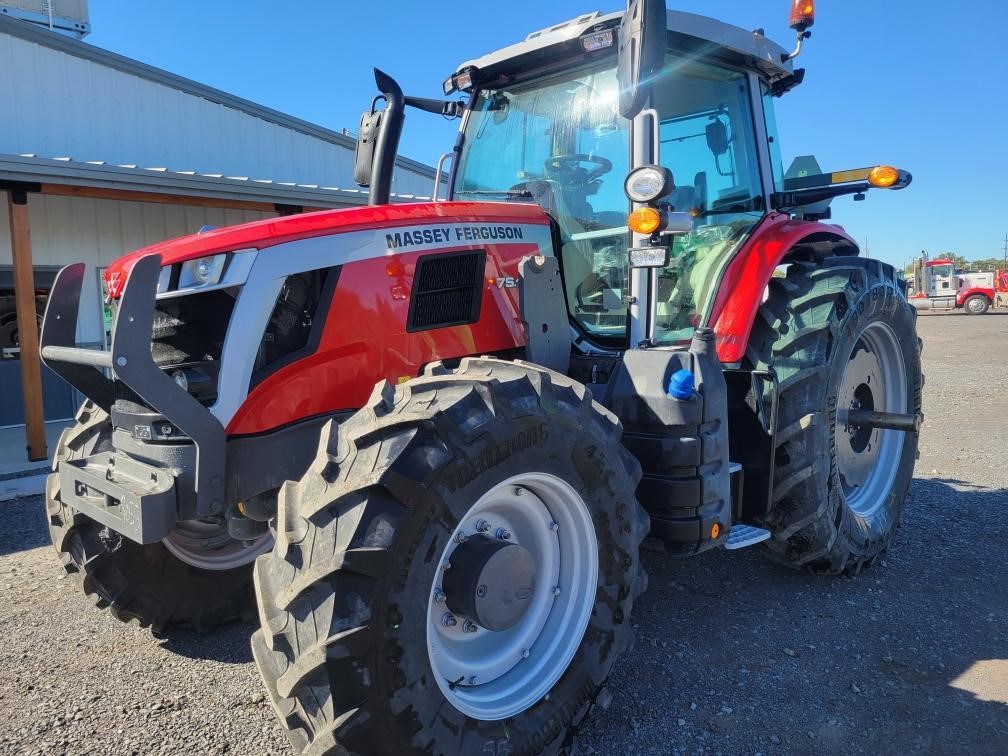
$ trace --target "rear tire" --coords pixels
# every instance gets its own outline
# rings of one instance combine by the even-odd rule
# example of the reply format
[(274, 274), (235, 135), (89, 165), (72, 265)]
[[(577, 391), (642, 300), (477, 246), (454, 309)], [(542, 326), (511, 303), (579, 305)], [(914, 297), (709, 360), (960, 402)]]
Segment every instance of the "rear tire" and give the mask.
[[(159, 633), (171, 627), (192, 627), (202, 632), (236, 619), (250, 620), (254, 615), (252, 587), (252, 562), (230, 570), (199, 569), (181, 560), (160, 543), (141, 545), (114, 532), (63, 503), (60, 496), (59, 474), (54, 473), (48, 476), (46, 487), (47, 511), (50, 535), (66, 572), (73, 575), (84, 593), (100, 608), (106, 608), (120, 621), (136, 623)], [(112, 428), (107, 413), (88, 402), (78, 412), (75, 426), (64, 431), (57, 445), (55, 461), (83, 458), (111, 447)]]
[(974, 294), (967, 298), (963, 304), (963, 308), (967, 314), (974, 315), (981, 315), (986, 313), (990, 306), (990, 302), (988, 298), (981, 294)]
[[(262, 629), (253, 634), (253, 653), (276, 713), (298, 753), (555, 753), (568, 744), (600, 693), (617, 657), (631, 642), (629, 620), (632, 604), (647, 583), (637, 553), (649, 523), (634, 494), (640, 475), (639, 464), (619, 445), (620, 425), (580, 384), (532, 365), (488, 359), (465, 359), (455, 372), (435, 365), (422, 377), (399, 386), (378, 385), (368, 405), (342, 425), (324, 428), (317, 458), (300, 482), (285, 485), (279, 500), (277, 549), (257, 560), (255, 575)], [(443, 553), (454, 547), (452, 535), (461, 522), (474, 520), (488, 495), (518, 478), (528, 481), (524, 499), (549, 499), (534, 488), (536, 479), (560, 480), (588, 508), (583, 519), (597, 544), (597, 577), (592, 580), (585, 618), (570, 649), (574, 659), (554, 670), (560, 679), (522, 711), (506, 712), (504, 720), (475, 719), (458, 709), (451, 682), (466, 696), (480, 695), (483, 682), (439, 681), (429, 647), (431, 610), (440, 614), (451, 601), (435, 591), (444, 575)], [(530, 644), (530, 663), (550, 658), (540, 652), (552, 642), (545, 632)], [(508, 634), (480, 628), (471, 635), (494, 643)], [(520, 650), (512, 663), (511, 672), (522, 664)]]
[[(907, 496), (917, 454), (918, 435), (888, 430), (864, 431), (838, 424), (838, 411), (855, 408), (914, 413), (921, 411), (920, 341), (915, 330), (916, 312), (910, 305), (891, 265), (858, 257), (815, 257), (790, 263), (785, 279), (773, 279), (750, 340), (749, 359), (757, 368), (774, 370), (780, 383), (773, 495), (765, 524), (774, 535), (766, 545), (773, 557), (789, 565), (825, 573), (853, 573), (874, 562), (889, 545)], [(858, 386), (850, 385), (863, 372), (867, 377)], [(769, 391), (764, 400), (773, 402)]]

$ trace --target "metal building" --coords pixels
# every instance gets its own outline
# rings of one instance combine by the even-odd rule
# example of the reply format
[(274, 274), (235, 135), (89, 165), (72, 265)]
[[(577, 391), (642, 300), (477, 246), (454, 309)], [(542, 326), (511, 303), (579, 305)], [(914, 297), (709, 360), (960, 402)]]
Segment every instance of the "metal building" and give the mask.
[[(48, 288), (60, 266), (83, 259), (92, 268), (82, 299), (77, 339), (84, 346), (101, 346), (108, 335), (98, 271), (126, 251), (211, 226), (225, 225), (283, 214), (366, 203), (367, 194), (352, 183), (355, 141), (347, 136), (87, 44), (75, 38), (87, 32), (86, 17), (64, 21), (64, 33), (47, 28), (45, 14), (23, 11), (31, 3), (0, 3), (0, 98), (5, 116), (0, 119), (0, 193), (7, 212), (0, 212), (0, 428), (27, 423), (29, 458), (46, 457), (43, 409), (46, 422), (71, 417), (77, 400), (68, 386), (38, 363), (36, 314), (44, 309)], [(420, 163), (400, 157), (392, 186), (398, 200), (429, 198), (433, 188), (434, 170)]]

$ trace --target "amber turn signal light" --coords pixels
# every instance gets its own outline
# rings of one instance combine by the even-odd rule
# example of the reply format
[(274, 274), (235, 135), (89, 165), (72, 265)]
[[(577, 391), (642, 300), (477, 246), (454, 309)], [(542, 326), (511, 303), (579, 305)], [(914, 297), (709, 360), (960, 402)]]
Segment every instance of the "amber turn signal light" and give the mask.
[(632, 232), (643, 235), (650, 235), (662, 229), (664, 220), (663, 215), (658, 209), (651, 207), (642, 207), (631, 212), (628, 217), (628, 226)]
[(879, 188), (888, 188), (894, 186), (900, 179), (900, 172), (897, 168), (890, 166), (878, 166), (870, 170), (868, 177), (868, 182), (873, 186)]

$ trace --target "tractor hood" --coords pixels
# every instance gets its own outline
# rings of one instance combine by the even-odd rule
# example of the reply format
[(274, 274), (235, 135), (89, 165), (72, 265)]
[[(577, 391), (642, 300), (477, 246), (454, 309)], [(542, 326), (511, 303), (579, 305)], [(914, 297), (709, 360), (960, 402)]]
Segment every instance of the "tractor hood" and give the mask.
[(372, 229), (379, 231), (388, 228), (411, 225), (434, 218), (450, 219), (454, 222), (508, 220), (548, 224), (549, 218), (539, 206), (530, 204), (475, 202), (426, 202), (416, 203), (359, 207), (315, 212), (268, 219), (210, 230), (166, 241), (137, 250), (114, 261), (105, 271), (105, 282), (112, 299), (118, 298), (136, 261), (149, 255), (160, 254), (163, 266), (167, 266), (221, 253), (247, 249), (262, 249), (286, 242), (337, 233)]

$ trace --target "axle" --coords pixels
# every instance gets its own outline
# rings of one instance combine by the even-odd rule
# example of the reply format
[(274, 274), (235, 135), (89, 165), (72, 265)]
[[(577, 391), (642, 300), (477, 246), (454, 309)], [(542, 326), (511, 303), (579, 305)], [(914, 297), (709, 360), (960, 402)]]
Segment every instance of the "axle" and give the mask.
[(906, 432), (919, 433), (923, 418), (922, 413), (909, 414), (863, 410), (850, 410), (846, 412), (838, 412), (837, 420), (851, 426), (868, 427), (902, 431)]

